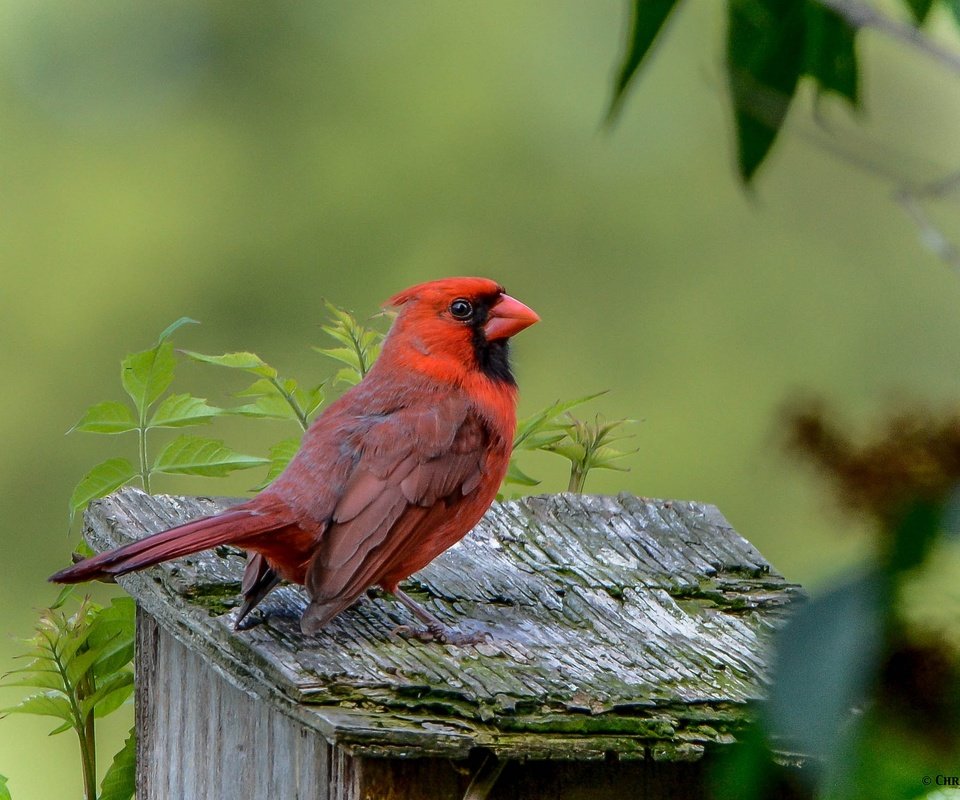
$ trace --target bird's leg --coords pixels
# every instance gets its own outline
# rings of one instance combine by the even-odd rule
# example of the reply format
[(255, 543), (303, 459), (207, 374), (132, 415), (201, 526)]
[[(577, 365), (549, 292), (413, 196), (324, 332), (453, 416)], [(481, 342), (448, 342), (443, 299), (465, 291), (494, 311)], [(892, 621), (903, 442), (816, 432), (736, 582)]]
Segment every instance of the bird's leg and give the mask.
[(400, 589), (396, 588), (393, 593), (397, 599), (411, 611), (414, 615), (428, 626), (431, 630), (436, 629), (443, 629), (445, 626), (438, 618)]
[(244, 601), (238, 612), (233, 628), (238, 631), (247, 630), (262, 622), (263, 618), (258, 619), (254, 618), (246, 619), (252, 610), (281, 582), (281, 578), (270, 566), (266, 560), (260, 553), (249, 555), (243, 578), (242, 587)]
[(444, 644), (451, 644), (460, 645), (475, 644), (487, 641), (490, 637), (488, 633), (484, 631), (473, 634), (463, 633), (446, 625), (440, 620), (399, 588), (392, 589), (392, 594), (420, 620), (427, 626), (427, 631), (414, 632), (414, 636), (423, 641), (437, 641)]

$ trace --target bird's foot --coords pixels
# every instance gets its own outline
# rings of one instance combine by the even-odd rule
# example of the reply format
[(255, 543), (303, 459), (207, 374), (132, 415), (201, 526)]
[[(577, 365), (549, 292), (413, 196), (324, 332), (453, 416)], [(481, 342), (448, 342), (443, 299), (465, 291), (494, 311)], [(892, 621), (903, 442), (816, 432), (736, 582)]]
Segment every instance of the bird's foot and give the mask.
[(234, 624), (234, 630), (240, 632), (250, 630), (266, 622), (266, 616), (259, 612), (246, 615), (236, 620)]
[(390, 589), (395, 597), (426, 625), (426, 630), (418, 630), (406, 625), (401, 625), (393, 630), (400, 635), (426, 642), (437, 642), (443, 644), (464, 645), (484, 643), (492, 638), (491, 634), (484, 630), (468, 633), (447, 626), (426, 609), (397, 587)]
[(484, 630), (472, 632), (465, 632), (439, 624), (430, 624), (424, 629), (418, 629), (408, 625), (401, 625), (394, 628), (393, 632), (405, 638), (412, 639), (423, 642), (436, 642), (442, 644), (462, 646), (478, 644), (489, 642), (492, 637), (490, 633)]

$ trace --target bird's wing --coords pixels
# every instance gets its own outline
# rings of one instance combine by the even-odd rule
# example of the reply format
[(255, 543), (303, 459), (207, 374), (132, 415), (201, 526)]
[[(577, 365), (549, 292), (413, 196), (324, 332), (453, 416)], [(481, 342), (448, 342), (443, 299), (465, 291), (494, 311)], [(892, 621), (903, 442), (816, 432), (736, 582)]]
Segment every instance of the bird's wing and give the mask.
[(407, 547), (415, 547), (418, 535), (429, 530), (451, 505), (473, 492), (481, 483), (490, 436), (487, 426), (462, 400), (454, 399), (404, 408), (378, 419), (353, 443), (359, 456), (333, 512), (331, 520), (307, 568), (306, 582), (312, 601), (302, 623), (305, 630), (316, 630), (356, 599)]

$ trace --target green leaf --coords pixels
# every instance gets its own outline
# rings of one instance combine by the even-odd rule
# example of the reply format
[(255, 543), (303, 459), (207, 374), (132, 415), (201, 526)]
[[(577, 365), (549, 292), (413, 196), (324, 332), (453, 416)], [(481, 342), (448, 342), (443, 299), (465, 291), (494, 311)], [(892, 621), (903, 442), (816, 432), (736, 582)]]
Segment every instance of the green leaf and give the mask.
[(558, 441), (563, 438), (564, 432), (569, 426), (569, 422), (560, 420), (561, 415), (573, 408), (603, 395), (606, 390), (567, 401), (558, 401), (536, 413), (518, 421), (514, 439), (513, 450), (522, 449), (531, 450), (540, 449), (547, 444)]
[(131, 410), (127, 405), (117, 402), (108, 401), (96, 404), (88, 408), (84, 415), (68, 432), (77, 431), (110, 434), (122, 433), (138, 429), (138, 424)]
[(316, 348), (318, 351), (331, 358), (345, 364), (355, 370), (359, 371), (361, 367), (361, 360), (357, 351), (351, 348), (345, 347), (337, 347), (333, 348)]
[(207, 355), (191, 351), (181, 351), (195, 361), (217, 365), (232, 369), (239, 369), (267, 378), (276, 378), (278, 373), (274, 368), (270, 366), (254, 353), (244, 351), (228, 353), (217, 356)]
[(266, 378), (257, 378), (251, 385), (244, 389), (235, 393), (236, 397), (255, 397), (280, 395), (280, 390), (274, 380)]
[(208, 404), (204, 398), (200, 398), (187, 394), (175, 394), (167, 396), (156, 410), (148, 423), (148, 427), (154, 428), (161, 427), (180, 427), (207, 423), (215, 417), (224, 413), (222, 409)]
[(934, 4), (934, 0), (905, 0), (906, 4), (911, 12), (915, 22), (918, 27), (922, 26), (926, 19)]
[[(112, 678), (109, 690), (97, 697), (94, 713), (95, 718), (101, 718), (113, 713), (126, 704), (133, 693), (135, 688), (133, 671), (117, 674), (116, 678)], [(130, 676), (125, 679), (121, 676)]]
[(527, 486), (534, 486), (540, 484), (540, 481), (531, 477), (521, 470), (514, 460), (511, 460), (505, 480), (505, 483)]
[(613, 95), (608, 113), (608, 120), (614, 118), (622, 104), (628, 86), (641, 65), (670, 14), (677, 4), (677, 0), (632, 0), (632, 20), (629, 46), (615, 83)]
[(363, 376), (359, 374), (356, 369), (349, 367), (345, 367), (335, 372), (332, 383), (336, 386), (344, 385), (349, 386), (353, 386), (359, 383)]
[(100, 608), (85, 597), (75, 613), (66, 619), (63, 614), (55, 614), (51, 612), (46, 612), (39, 622), (43, 623), (45, 617), (51, 631), (55, 633), (55, 648), (58, 653), (61, 663), (69, 663), (85, 646), (91, 630), (90, 621)]
[(201, 324), (196, 320), (184, 316), (172, 323), (162, 332), (158, 338), (158, 344), (162, 343), (172, 336), (172, 334), (180, 328), (187, 324)]
[(28, 696), (15, 706), (0, 709), (0, 716), (5, 716), (9, 714), (24, 714), (42, 716), (51, 716), (66, 721), (72, 725), (75, 721), (70, 703), (61, 691), (54, 690)]
[(287, 400), (279, 392), (272, 395), (263, 395), (257, 398), (254, 402), (231, 408), (228, 410), (230, 414), (235, 415), (262, 418), (299, 421), (297, 413)]
[(189, 436), (180, 436), (166, 446), (158, 456), (153, 466), (153, 471), (168, 474), (184, 474), (214, 477), (221, 477), (234, 471), (261, 466), (270, 463), (268, 459), (242, 454), (226, 447), (222, 441)]
[(526, 450), (552, 450), (554, 445), (562, 441), (567, 435), (568, 431), (566, 426), (558, 424), (551, 424), (539, 431), (531, 432), (525, 439), (521, 449)]
[(562, 443), (550, 446), (549, 451), (568, 459), (572, 462), (577, 463), (583, 461), (587, 454), (587, 450), (582, 444), (572, 441), (567, 441)]
[(161, 342), (154, 348), (127, 356), (122, 363), (121, 379), (124, 389), (133, 401), (142, 418), (149, 407), (165, 392), (174, 378), (175, 360), (172, 344), (168, 342)]
[(855, 45), (856, 29), (837, 13), (813, 0), (806, 5), (806, 22), (807, 30), (805, 63), (804, 72), (814, 78), (821, 89), (838, 93), (856, 107), (859, 99), (859, 87), (858, 66)]
[(134, 658), (134, 607), (131, 598), (114, 599), (110, 607), (97, 609), (88, 617), (88, 628), (84, 645), (72, 658), (64, 659), (67, 677), (71, 684), (77, 685), (85, 678), (92, 676), (98, 686), (115, 675)]
[[(38, 667), (36, 661), (29, 667), (10, 671), (4, 675), (4, 686), (15, 687), (27, 687), (52, 690), (59, 692), (63, 690), (63, 681), (61, 675), (56, 669)], [(11, 680), (8, 676), (23, 673), (23, 677)]]
[(73, 593), (76, 588), (76, 585), (65, 585), (59, 592), (57, 597), (54, 602), (49, 608), (52, 610), (56, 610), (62, 607), (66, 601)]
[(945, 0), (946, 5), (952, 14), (957, 25), (960, 25), (960, 0)]
[(99, 610), (93, 619), (89, 642), (92, 648), (105, 642), (105, 647), (101, 648), (97, 658), (92, 665), (92, 671), (96, 678), (100, 679), (123, 668), (132, 661), (134, 653), (136, 603), (129, 597), (113, 598), (110, 605)]
[(292, 438), (278, 442), (270, 448), (271, 464), (271, 470), (285, 467), (298, 451), (301, 443), (299, 439)]
[(93, 694), (82, 699), (80, 703), (81, 718), (86, 718), (92, 711), (97, 719), (105, 716), (119, 708), (130, 696), (134, 687), (134, 676), (132, 671), (123, 671), (114, 674), (102, 682)]
[(76, 486), (69, 501), (70, 516), (72, 520), (77, 511), (82, 510), (92, 500), (106, 495), (133, 479), (137, 473), (134, 467), (128, 460), (121, 458), (113, 458), (99, 464), (89, 471)]
[(745, 183), (749, 183), (769, 152), (785, 119), (804, 65), (805, 41), (805, 7), (807, 0), (728, 0), (727, 65), (737, 133), (739, 172)]
[(102, 642), (96, 646), (90, 645), (85, 641), (83, 647), (74, 652), (70, 658), (62, 658), (65, 667), (67, 679), (71, 685), (78, 685), (87, 675), (95, 663), (109, 646), (109, 642)]
[(337, 372), (334, 379), (334, 384), (355, 385), (365, 376), (378, 356), (385, 335), (374, 329), (363, 326), (349, 313), (327, 301), (325, 303), (327, 312), (332, 318), (331, 324), (321, 326), (322, 330), (333, 339), (341, 343), (344, 347), (323, 348), (314, 346), (314, 350), (346, 365), (347, 366)]
[(607, 447), (602, 447), (595, 451), (591, 460), (590, 465), (592, 469), (602, 469), (625, 472), (629, 472), (631, 468), (613, 463), (614, 460), (621, 459), (636, 452), (634, 451), (624, 452)]
[(75, 553), (83, 558), (88, 558), (93, 557), (96, 553), (87, 542), (81, 539), (77, 543), (74, 548), (74, 553)]
[(892, 546), (887, 557), (886, 567), (889, 573), (895, 576), (919, 566), (924, 562), (943, 529), (944, 509), (942, 505), (926, 501), (914, 501), (907, 505), (896, 518), (891, 531)]
[(49, 732), (48, 736), (53, 736), (71, 729), (74, 727), (72, 722), (64, 722)]
[(115, 756), (102, 781), (100, 795), (98, 800), (131, 800), (135, 792), (136, 764), (136, 743), (135, 730), (132, 728), (122, 748)]
[(303, 402), (301, 404), (305, 415), (309, 417), (318, 410), (323, 403), (325, 398), (325, 394), (323, 388), (323, 383), (310, 390), (304, 392)]
[(277, 477), (281, 474), (300, 447), (300, 440), (296, 439), (287, 439), (279, 442), (270, 448), (270, 465), (265, 479), (262, 484), (254, 488), (258, 491), (262, 490)]
[(11, 794), (7, 786), (8, 780), (4, 775), (0, 775), (0, 800), (12, 800)]

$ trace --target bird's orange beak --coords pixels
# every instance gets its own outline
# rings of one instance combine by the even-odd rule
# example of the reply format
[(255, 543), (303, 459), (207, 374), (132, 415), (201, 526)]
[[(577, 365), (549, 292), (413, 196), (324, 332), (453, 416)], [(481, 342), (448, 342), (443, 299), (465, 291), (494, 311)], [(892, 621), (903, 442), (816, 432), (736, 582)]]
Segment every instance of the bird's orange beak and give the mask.
[(534, 311), (524, 304), (506, 294), (501, 294), (499, 300), (489, 309), (487, 322), (483, 325), (486, 338), (489, 341), (511, 337), (522, 330), (539, 321), (539, 317)]

